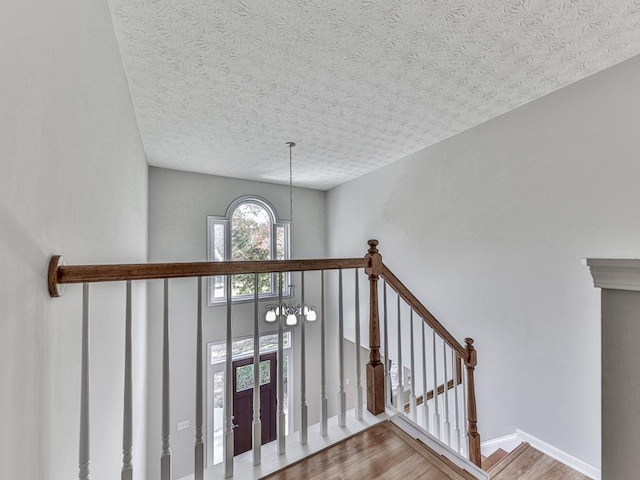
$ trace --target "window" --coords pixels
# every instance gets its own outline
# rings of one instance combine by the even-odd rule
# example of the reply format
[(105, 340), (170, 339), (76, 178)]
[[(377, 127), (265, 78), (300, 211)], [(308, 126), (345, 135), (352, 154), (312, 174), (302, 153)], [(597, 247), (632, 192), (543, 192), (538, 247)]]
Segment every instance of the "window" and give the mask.
[[(289, 259), (289, 239), (290, 223), (279, 220), (274, 208), (265, 200), (257, 197), (245, 196), (233, 201), (224, 217), (208, 216), (208, 261), (275, 260)], [(254, 274), (232, 275), (231, 288), (233, 301), (252, 300), (254, 296)], [(279, 292), (278, 274), (272, 273), (258, 274), (258, 289), (260, 298), (277, 297)], [(226, 301), (226, 276), (216, 276), (209, 279), (209, 305), (215, 305)], [(289, 275), (284, 275), (283, 295), (288, 295)]]

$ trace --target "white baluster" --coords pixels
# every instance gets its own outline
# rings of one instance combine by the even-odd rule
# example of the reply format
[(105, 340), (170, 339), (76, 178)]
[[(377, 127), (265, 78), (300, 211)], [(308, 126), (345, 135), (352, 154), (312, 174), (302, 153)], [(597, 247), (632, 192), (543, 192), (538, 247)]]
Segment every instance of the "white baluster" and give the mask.
[(462, 455), (468, 459), (470, 457), (468, 445), (469, 445), (468, 428), (467, 405), (467, 377), (466, 368), (462, 368), (462, 385), (463, 393), (462, 391), (463, 415), (463, 421), (462, 444)]
[(437, 372), (437, 360), (436, 339), (435, 330), (432, 329), (432, 341), (433, 363), (434, 383), (433, 394), (434, 404), (433, 427), (433, 433), (437, 438), (441, 439), (440, 417), (439, 412), (439, 402)]
[(90, 480), (90, 372), (90, 346), (89, 301), (89, 284), (84, 282), (83, 287), (82, 325), (81, 350), (82, 348), (81, 368), (81, 388), (80, 413), (79, 454), (79, 480)]
[(361, 421), (363, 417), (363, 390), (361, 376), (361, 358), (360, 347), (361, 343), (360, 326), (360, 309), (359, 286), (359, 273), (358, 269), (355, 269), (355, 338), (356, 360), (356, 418)]
[(254, 274), (254, 362), (253, 372), (254, 376), (253, 399), (253, 435), (252, 439), (253, 459), (253, 464), (258, 466), (261, 462), (261, 454), (262, 436), (260, 412), (261, 407), (260, 402), (260, 361), (259, 330), (259, 295), (258, 274)]
[(451, 348), (452, 360), (452, 365), (454, 386), (453, 390), (454, 394), (454, 428), (453, 449), (459, 453), (461, 440), (460, 436), (459, 409), (458, 386), (458, 365), (459, 365), (457, 356), (454, 350)]
[[(303, 315), (301, 317), (301, 398), (300, 402), (301, 414), (301, 418), (300, 441), (301, 445), (306, 445), (308, 441), (308, 415), (306, 397), (306, 330), (306, 318), (303, 311)], [(305, 302), (305, 287), (304, 270), (301, 273), (301, 304), (304, 308)]]
[(278, 335), (277, 368), (277, 379), (278, 383), (277, 388), (277, 450), (279, 455), (286, 454), (286, 440), (284, 402), (284, 363), (283, 340), (283, 324), (285, 315), (282, 308), (283, 302), (283, 282), (282, 273), (279, 273), (279, 296)]
[(161, 466), (161, 480), (171, 480), (171, 460), (170, 437), (170, 367), (169, 344), (169, 280), (164, 278), (164, 301), (163, 334), (163, 359), (162, 382), (162, 443)]
[(389, 353), (388, 330), (388, 321), (387, 298), (387, 286), (386, 281), (384, 281), (383, 288), (383, 310), (384, 328), (383, 332), (384, 350), (384, 364), (385, 386), (386, 395), (385, 396), (385, 405), (388, 407), (392, 405), (392, 387), (390, 373), (391, 362)]
[(321, 409), (321, 435), (325, 437), (328, 433), (328, 402), (326, 388), (326, 353), (325, 320), (325, 273), (322, 269), (321, 274), (321, 325), (321, 395), (320, 399)]
[(203, 430), (203, 382), (204, 384), (203, 371), (204, 356), (203, 347), (203, 312), (202, 308), (203, 302), (203, 284), (202, 277), (198, 277), (197, 282), (197, 329), (196, 352), (196, 415), (195, 438), (194, 463), (194, 470), (195, 480), (203, 480), (204, 476), (204, 453)]
[(397, 403), (397, 407), (398, 411), (404, 414), (404, 395), (402, 353), (402, 341), (401, 318), (401, 311), (400, 296), (398, 293), (397, 298), (397, 328), (398, 358), (397, 362), (398, 372)]
[(447, 357), (446, 350), (447, 346), (443, 339), (443, 350), (444, 372), (444, 378), (443, 382), (444, 388), (444, 421), (443, 423), (444, 437), (443, 441), (448, 445), (451, 446), (450, 416), (449, 413), (449, 395), (448, 380)]
[(225, 371), (225, 391), (224, 414), (225, 418), (224, 437), (225, 469), (225, 478), (232, 478), (234, 470), (234, 455), (233, 392), (234, 381), (233, 376), (233, 365), (232, 361), (233, 357), (232, 344), (232, 275), (226, 275), (226, 303), (227, 307), (226, 326), (226, 348)]
[(121, 475), (122, 480), (132, 480), (133, 473), (132, 454), (133, 439), (132, 418), (133, 403), (132, 400), (132, 288), (131, 281), (126, 281), (126, 288), (125, 325), (125, 361), (124, 384), (124, 402), (123, 425), (123, 465)]
[(426, 431), (430, 431), (430, 415), (428, 403), (427, 365), (426, 360), (426, 351), (425, 328), (425, 324), (424, 319), (421, 319), (422, 333), (422, 352), (423, 374), (423, 397), (424, 419), (424, 427)]
[(410, 339), (411, 343), (410, 348), (410, 367), (411, 371), (410, 386), (410, 418), (415, 422), (417, 422), (417, 401), (415, 389), (415, 377), (414, 336), (414, 332), (413, 309), (410, 309)]
[(339, 325), (338, 339), (339, 345), (339, 390), (338, 394), (339, 406), (339, 418), (338, 423), (340, 427), (344, 427), (346, 424), (346, 394), (344, 388), (344, 320), (343, 297), (343, 285), (342, 268), (339, 271)]

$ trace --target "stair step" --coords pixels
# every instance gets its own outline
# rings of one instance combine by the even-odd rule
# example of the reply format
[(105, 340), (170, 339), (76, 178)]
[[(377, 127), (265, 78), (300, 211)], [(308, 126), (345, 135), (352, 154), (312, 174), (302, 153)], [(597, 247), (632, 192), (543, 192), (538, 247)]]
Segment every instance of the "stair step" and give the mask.
[(474, 480), (477, 478), (469, 472), (462, 469), (445, 457), (437, 454), (419, 439), (410, 435), (392, 422), (385, 422), (385, 425), (406, 442), (408, 446), (445, 474), (445, 478), (453, 480)]
[(492, 478), (496, 476), (502, 471), (510, 464), (517, 459), (520, 455), (526, 451), (530, 444), (524, 442), (519, 445), (512, 451), (500, 461), (494, 464), (490, 469), (486, 470), (490, 473)]
[(504, 458), (508, 455), (508, 452), (500, 448), (488, 456), (490, 457), (483, 458), (482, 463), (482, 469), (486, 471), (490, 471), (492, 467), (498, 463)]
[(526, 443), (520, 445), (489, 470), (492, 480), (535, 480), (539, 479), (552, 480), (589, 480), (589, 478), (554, 459), (548, 456)]

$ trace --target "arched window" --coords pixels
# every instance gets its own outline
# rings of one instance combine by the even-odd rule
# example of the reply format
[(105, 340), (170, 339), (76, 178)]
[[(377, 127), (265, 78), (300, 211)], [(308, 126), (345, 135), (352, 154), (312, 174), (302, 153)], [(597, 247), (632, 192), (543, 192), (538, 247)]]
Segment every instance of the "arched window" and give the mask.
[[(229, 205), (225, 217), (211, 216), (207, 217), (208, 225), (208, 261), (279, 260), (289, 259), (289, 237), (290, 223), (279, 220), (274, 208), (265, 200), (255, 196), (245, 196), (237, 199)], [(233, 275), (231, 288), (233, 300), (252, 300), (254, 295), (254, 275)], [(261, 298), (278, 296), (277, 274), (264, 273), (258, 275), (258, 290)], [(226, 300), (225, 276), (217, 276), (209, 279), (209, 304), (213, 305)], [(288, 287), (283, 293), (288, 295)], [(285, 286), (289, 283), (285, 279)]]

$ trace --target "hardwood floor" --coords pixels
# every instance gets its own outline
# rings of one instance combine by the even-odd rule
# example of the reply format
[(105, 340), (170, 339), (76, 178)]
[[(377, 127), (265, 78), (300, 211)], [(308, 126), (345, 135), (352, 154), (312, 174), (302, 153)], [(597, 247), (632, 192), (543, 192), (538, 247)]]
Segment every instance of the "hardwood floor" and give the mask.
[(589, 478), (546, 455), (532, 447), (527, 443), (523, 443), (497, 464), (488, 470), (493, 480), (589, 480)]
[(459, 472), (456, 467), (445, 462), (390, 422), (383, 422), (357, 435), (332, 446), (325, 450), (264, 478), (271, 480), (314, 480), (348, 479), (414, 480), (466, 480), (475, 478), (464, 472)]
[(500, 448), (492, 453), (488, 458), (482, 457), (482, 469), (486, 471), (490, 471), (493, 467), (504, 459), (509, 453), (504, 450)]
[[(270, 480), (365, 480), (373, 479), (388, 480), (471, 480), (475, 478), (469, 472), (461, 470), (443, 457), (437, 455), (423, 444), (413, 438), (391, 422), (385, 421), (277, 472), (262, 478)], [(486, 459), (487, 463), (483, 465), (493, 480), (589, 480), (589, 478), (575, 471), (532, 447), (524, 442), (510, 453), (500, 452)]]

